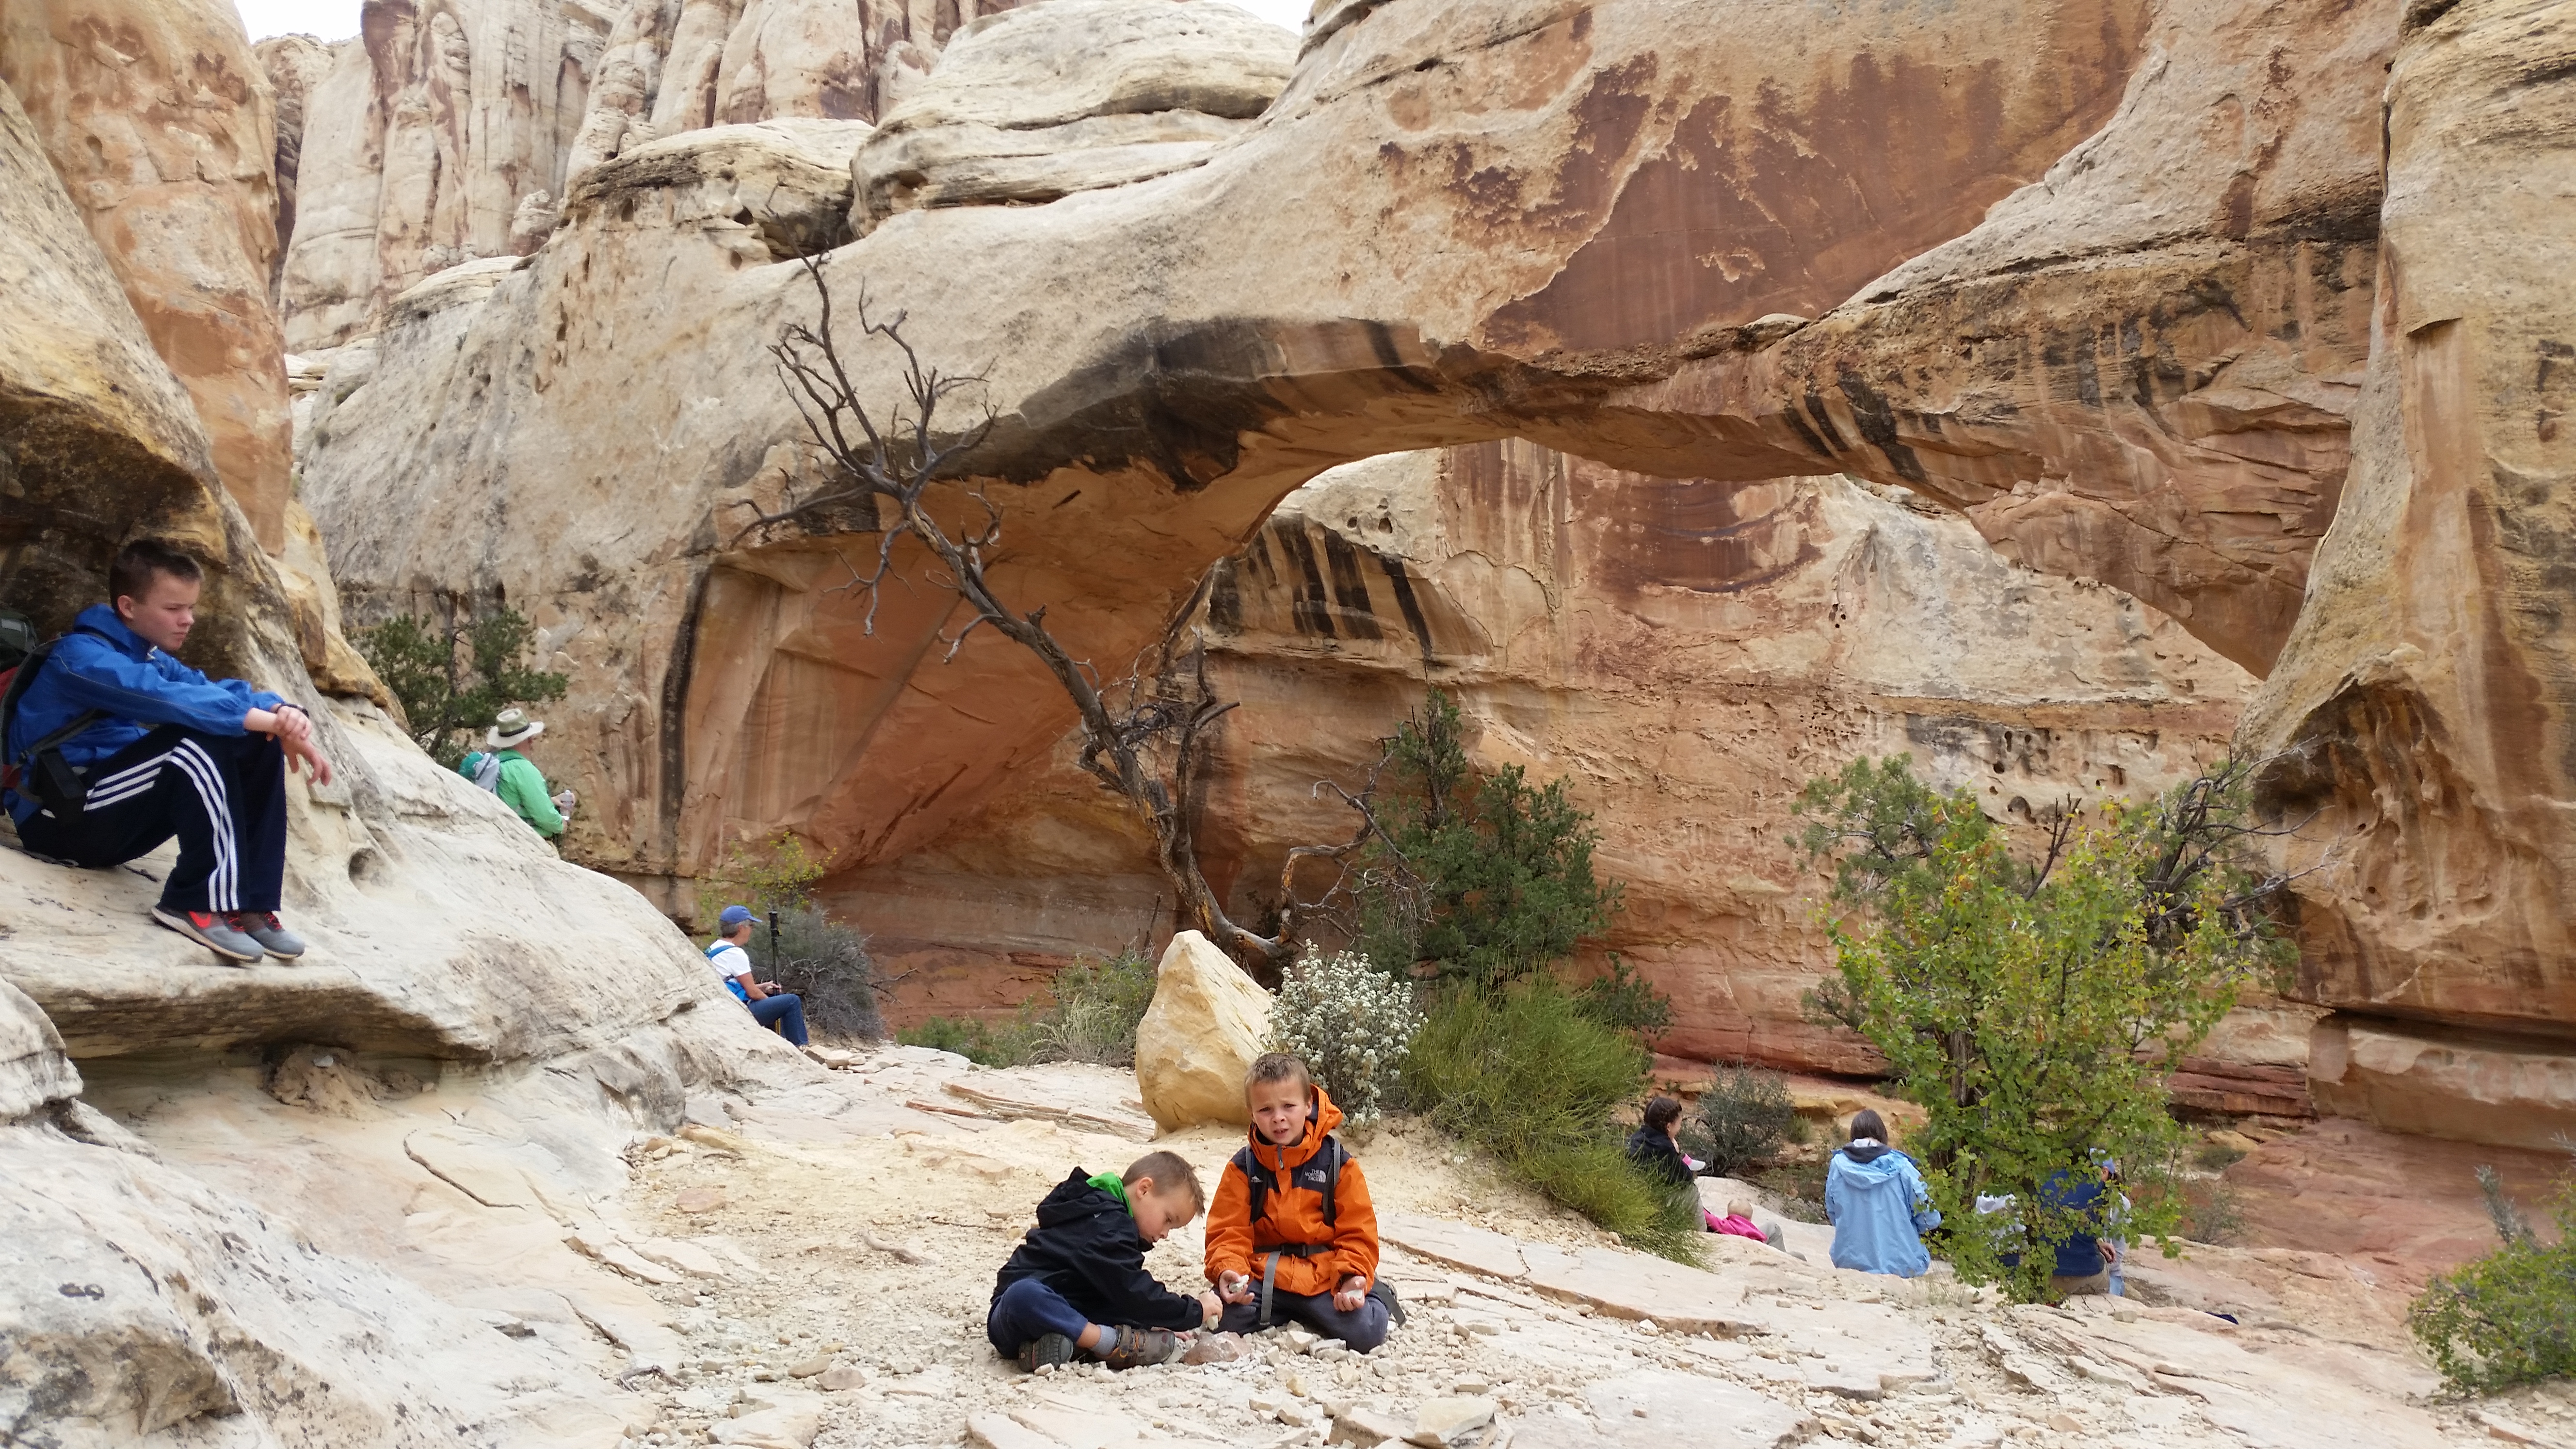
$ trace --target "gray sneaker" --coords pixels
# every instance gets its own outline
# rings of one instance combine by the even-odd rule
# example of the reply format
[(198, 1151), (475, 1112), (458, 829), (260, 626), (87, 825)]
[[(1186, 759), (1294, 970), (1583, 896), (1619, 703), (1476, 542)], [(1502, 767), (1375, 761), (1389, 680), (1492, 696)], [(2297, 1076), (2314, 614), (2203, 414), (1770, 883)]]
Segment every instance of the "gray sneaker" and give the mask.
[(261, 946), (268, 955), (284, 960), (293, 960), (305, 953), (306, 945), (300, 937), (285, 929), (274, 912), (244, 912), (235, 914), (228, 919), (234, 928)]
[(258, 941), (236, 929), (223, 917), (204, 912), (180, 911), (156, 904), (150, 913), (157, 921), (209, 949), (227, 964), (248, 965), (261, 959), (264, 949)]

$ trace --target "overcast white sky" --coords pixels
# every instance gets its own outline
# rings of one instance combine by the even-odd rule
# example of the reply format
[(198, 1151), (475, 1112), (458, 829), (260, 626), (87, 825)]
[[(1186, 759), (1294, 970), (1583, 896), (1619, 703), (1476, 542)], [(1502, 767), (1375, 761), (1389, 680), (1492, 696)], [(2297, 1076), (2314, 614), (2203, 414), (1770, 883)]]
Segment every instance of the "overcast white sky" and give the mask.
[[(251, 38), (255, 40), (278, 34), (309, 33), (331, 41), (356, 35), (361, 0), (237, 0)], [(1230, 0), (1237, 5), (1293, 31), (1301, 29), (1311, 0)]]

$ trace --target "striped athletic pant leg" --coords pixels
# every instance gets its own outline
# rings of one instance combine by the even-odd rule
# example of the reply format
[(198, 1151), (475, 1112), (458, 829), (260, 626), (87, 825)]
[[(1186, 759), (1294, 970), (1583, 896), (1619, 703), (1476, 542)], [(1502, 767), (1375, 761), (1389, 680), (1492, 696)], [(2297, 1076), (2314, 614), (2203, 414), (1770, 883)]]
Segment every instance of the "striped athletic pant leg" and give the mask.
[(269, 735), (217, 736), (173, 725), (161, 727), (85, 771), (86, 803), (81, 817), (66, 823), (41, 810), (21, 825), (21, 838), (31, 851), (90, 867), (111, 866), (138, 858), (177, 836), (180, 859), (162, 888), (162, 904), (170, 909), (218, 913), (275, 911), (279, 903), (286, 831), (283, 751)]

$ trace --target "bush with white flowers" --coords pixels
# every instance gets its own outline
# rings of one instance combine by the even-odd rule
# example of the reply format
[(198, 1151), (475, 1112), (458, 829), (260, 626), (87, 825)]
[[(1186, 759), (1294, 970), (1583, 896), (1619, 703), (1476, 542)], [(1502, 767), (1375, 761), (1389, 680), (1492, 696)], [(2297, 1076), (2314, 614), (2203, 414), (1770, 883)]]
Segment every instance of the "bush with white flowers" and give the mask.
[(1411, 985), (1374, 968), (1365, 957), (1345, 951), (1326, 959), (1310, 945), (1304, 958), (1288, 969), (1272, 1006), (1273, 1033), (1277, 1048), (1301, 1056), (1353, 1125), (1372, 1124), (1396, 1099), (1410, 1045), (1424, 1023)]

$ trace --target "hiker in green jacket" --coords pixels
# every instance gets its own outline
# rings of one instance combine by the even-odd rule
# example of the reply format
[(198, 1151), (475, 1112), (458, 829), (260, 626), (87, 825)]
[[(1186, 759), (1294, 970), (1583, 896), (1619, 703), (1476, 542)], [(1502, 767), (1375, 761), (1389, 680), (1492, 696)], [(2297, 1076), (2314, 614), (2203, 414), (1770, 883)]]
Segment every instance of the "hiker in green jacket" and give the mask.
[(487, 736), (488, 752), (470, 752), (459, 765), (459, 772), (485, 789), (491, 790), (542, 836), (554, 840), (563, 834), (576, 801), (570, 789), (549, 797), (542, 772), (516, 748), (539, 736), (546, 726), (528, 717), (523, 710), (514, 707), (501, 711)]

